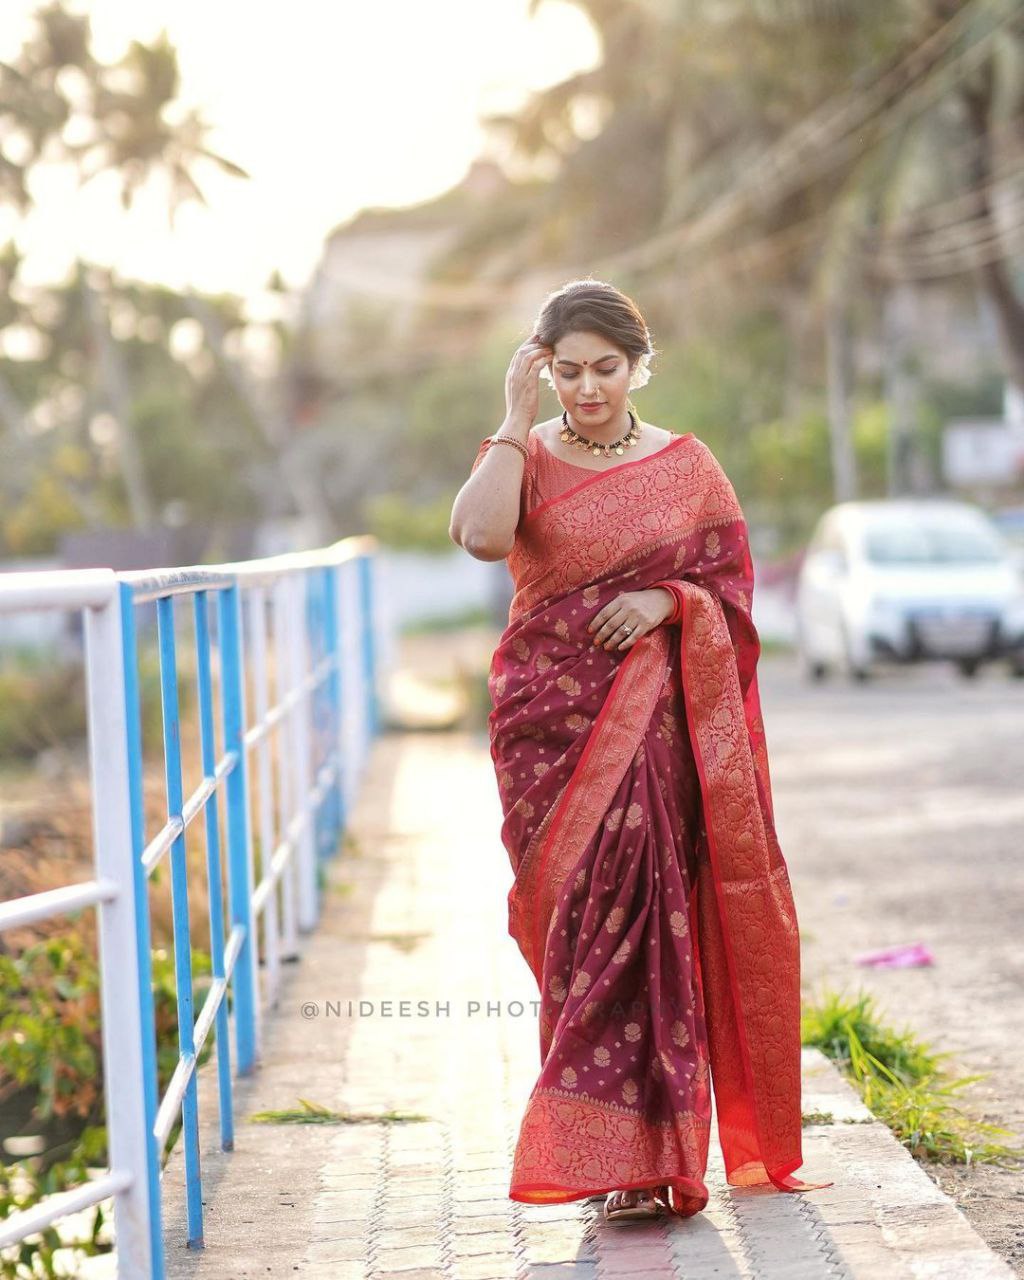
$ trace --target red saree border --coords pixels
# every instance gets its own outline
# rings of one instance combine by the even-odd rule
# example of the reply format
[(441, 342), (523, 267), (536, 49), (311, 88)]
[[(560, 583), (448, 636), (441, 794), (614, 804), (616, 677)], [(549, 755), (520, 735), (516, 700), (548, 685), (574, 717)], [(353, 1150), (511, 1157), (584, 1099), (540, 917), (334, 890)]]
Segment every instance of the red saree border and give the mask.
[[(701, 912), (701, 970), (712, 953), (706, 931), (716, 929), (715, 950), (724, 953), (732, 1002), (728, 1032), (736, 1039), (742, 1063), (744, 1097), (731, 1096), (730, 1072), (712, 1073), (719, 1104), (720, 1133), (730, 1183), (749, 1186), (767, 1179), (781, 1190), (800, 1191), (832, 1186), (832, 1182), (808, 1183), (789, 1176), (802, 1162), (800, 1043), (799, 937), (785, 863), (772, 866), (730, 636), (720, 599), (710, 591), (682, 579), (671, 588), (679, 595), (681, 624), (680, 663), (689, 734), (701, 785), (707, 843), (718, 914)], [(761, 1161), (730, 1162), (729, 1114), (753, 1117)], [(769, 974), (759, 973), (755, 956), (766, 953), (773, 958)], [(748, 945), (738, 950), (735, 935), (745, 925)], [(749, 1022), (757, 1025), (757, 1034), (751, 1039)]]
[(660, 1199), (681, 1217), (698, 1213), (709, 1198), (703, 1179), (710, 1139), (710, 1118), (702, 1121), (691, 1112), (674, 1121), (649, 1122), (639, 1113), (583, 1095), (567, 1095), (552, 1089), (538, 1089), (532, 1094), (523, 1122), (510, 1183), (509, 1198), (525, 1203), (548, 1204), (565, 1202), (618, 1189), (656, 1186)]
[[(553, 1184), (539, 1183), (523, 1183), (508, 1192), (508, 1199), (527, 1204), (552, 1204), (569, 1203), (585, 1196), (607, 1195), (610, 1191), (640, 1189), (647, 1190), (653, 1185), (649, 1177), (631, 1182), (617, 1182), (613, 1185), (593, 1189), (571, 1190)], [(701, 1211), (707, 1203), (709, 1198), (706, 1186), (702, 1181), (681, 1177), (674, 1177), (657, 1186), (655, 1197), (679, 1216), (692, 1216)], [(689, 1203), (678, 1194), (670, 1203), (669, 1194), (672, 1190), (689, 1196)]]
[[(591, 477), (580, 482), (541, 502), (523, 517), (523, 526), (534, 519), (538, 514), (555, 504), (574, 495), (598, 478), (653, 460), (664, 455), (683, 441), (693, 437), (693, 432), (678, 435), (654, 453), (640, 458), (631, 459), (610, 468), (595, 468), (579, 467), (592, 473)], [(537, 448), (548, 449), (538, 437)], [(550, 455), (560, 461), (551, 451), (547, 450)]]

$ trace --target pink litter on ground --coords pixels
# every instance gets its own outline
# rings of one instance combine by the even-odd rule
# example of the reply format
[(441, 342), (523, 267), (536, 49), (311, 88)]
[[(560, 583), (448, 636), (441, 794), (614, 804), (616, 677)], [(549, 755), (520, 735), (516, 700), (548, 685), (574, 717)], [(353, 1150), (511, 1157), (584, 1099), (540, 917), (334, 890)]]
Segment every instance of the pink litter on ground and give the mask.
[(934, 962), (934, 956), (931, 950), (923, 943), (902, 944), (861, 953), (853, 958), (856, 965), (883, 968), (898, 968), (931, 966)]

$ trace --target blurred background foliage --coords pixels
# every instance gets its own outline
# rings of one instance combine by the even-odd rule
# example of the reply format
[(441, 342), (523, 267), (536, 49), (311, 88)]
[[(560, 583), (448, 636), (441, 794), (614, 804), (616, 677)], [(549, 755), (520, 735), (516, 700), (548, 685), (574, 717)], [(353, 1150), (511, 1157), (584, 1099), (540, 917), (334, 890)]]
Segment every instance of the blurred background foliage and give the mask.
[[(547, 291), (580, 274), (609, 279), (641, 301), (658, 347), (652, 383), (636, 399), (646, 420), (703, 438), (720, 457), (745, 504), (781, 550), (796, 548), (823, 507), (840, 498), (941, 488), (940, 432), (951, 414), (999, 414), (1004, 383), (1024, 388), (1024, 287), (1017, 258), (1024, 168), (1024, 20), (1017, 0), (727, 0), (575, 0), (602, 41), (600, 64), (532, 95), (518, 111), (487, 118), (488, 149), (457, 187), (415, 207), (365, 210), (329, 236), (317, 275), (297, 291), (272, 278), (258, 299), (175, 293), (81, 261), (68, 279), (45, 287), (25, 282), (13, 243), (0, 252), (0, 554), (54, 555), (71, 532), (201, 524), (229, 525), (298, 515), (318, 542), (369, 528), (394, 545), (446, 549), (449, 510), (481, 440), (502, 421), (504, 370)], [(87, 181), (113, 174), (126, 207), (150, 179), (161, 179), (170, 214), (204, 197), (198, 174), (212, 163), (244, 182), (244, 170), (210, 149), (206, 121), (180, 101), (177, 54), (165, 37), (104, 63), (92, 52), (89, 19), (53, 2), (42, 7), (18, 56), (0, 67), (0, 203), (22, 213), (31, 208), (33, 167), (61, 157)], [(345, 275), (370, 249), (384, 285), (376, 289)], [(545, 386), (541, 416), (558, 411)]]
[[(57, 557), (76, 535), (205, 527), (225, 529), (298, 518), (308, 546), (369, 529), (391, 546), (448, 552), (450, 507), (481, 441), (503, 420), (505, 371), (546, 293), (578, 275), (608, 279), (639, 300), (657, 344), (653, 381), (635, 396), (644, 420), (704, 439), (727, 469), (763, 547), (785, 557), (799, 550), (820, 511), (837, 499), (941, 490), (943, 429), (952, 418), (999, 417), (1008, 385), (1024, 392), (1024, 283), (1020, 255), (1024, 205), (1024, 7), (1010, 0), (574, 0), (600, 38), (601, 61), (486, 121), (487, 146), (460, 182), (436, 198), (403, 209), (365, 209), (329, 235), (312, 279), (290, 288), (275, 271), (255, 296), (207, 295), (127, 278), (84, 260), (59, 281), (29, 280), (15, 241), (0, 246), (0, 557)], [(57, 0), (41, 5), (18, 53), (0, 65), (0, 209), (16, 218), (32, 212), (37, 168), (64, 162), (85, 182), (114, 179), (113, 220), (151, 183), (165, 192), (168, 216), (205, 199), (201, 176), (212, 165), (244, 183), (245, 171), (209, 146), (210, 125), (181, 99), (177, 53), (167, 38), (132, 43), (113, 61), (96, 56), (88, 18)], [(0, 1098), (6, 1133), (44, 1137), (40, 1154), (1, 1172), (0, 1213), (79, 1180), (106, 1156), (93, 938), (35, 940), (19, 961), (0, 951)], [(0, 665), (0, 766), (10, 772), (85, 732), (81, 670), (30, 649)], [(53, 812), (10, 821), (2, 851), (8, 897), (30, 891), (42, 873), (63, 884), (68, 860), (88, 858), (90, 830), (86, 801), (65, 796)], [(154, 986), (162, 1090), (176, 1057), (169, 885), (154, 874)], [(162, 732), (156, 654), (140, 654), (145, 756), (157, 755)], [(162, 779), (146, 778), (149, 828), (163, 821)], [(182, 679), (183, 739), (195, 746), (195, 697)], [(208, 990), (209, 958), (195, 952), (196, 1001)], [(489, 706), (483, 678), (469, 687), (478, 724)], [(207, 921), (206, 903), (189, 889), (196, 931)], [(1015, 497), (1010, 487), (974, 496), (990, 503)], [(470, 613), (434, 623), (448, 628), (484, 619)], [(559, 409), (542, 383), (541, 417)]]

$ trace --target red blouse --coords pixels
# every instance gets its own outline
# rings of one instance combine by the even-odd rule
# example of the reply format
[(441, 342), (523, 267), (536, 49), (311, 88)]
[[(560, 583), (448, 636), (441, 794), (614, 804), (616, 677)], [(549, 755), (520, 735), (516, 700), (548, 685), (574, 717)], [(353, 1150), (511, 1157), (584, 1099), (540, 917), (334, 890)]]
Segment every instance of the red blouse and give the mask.
[[(595, 472), (600, 469), (567, 462), (554, 454), (543, 444), (538, 433), (532, 429), (526, 442), (528, 453), (523, 470), (520, 510), (520, 520), (538, 506), (580, 482), (582, 472)], [(682, 600), (680, 591), (668, 580), (660, 580), (649, 585), (667, 587), (673, 599), (673, 609), (664, 622), (673, 623), (681, 620)], [(492, 442), (490, 437), (485, 437), (481, 442), (470, 472), (476, 469)]]
[[(551, 452), (542, 442), (536, 430), (530, 432), (527, 442), (528, 455), (524, 467), (521, 495), (520, 519), (542, 503), (558, 495), (581, 481), (583, 473), (595, 473), (600, 469), (564, 461)], [(485, 437), (481, 442), (470, 473), (475, 470), (491, 443), (490, 437)], [(504, 449), (512, 446), (498, 445)]]

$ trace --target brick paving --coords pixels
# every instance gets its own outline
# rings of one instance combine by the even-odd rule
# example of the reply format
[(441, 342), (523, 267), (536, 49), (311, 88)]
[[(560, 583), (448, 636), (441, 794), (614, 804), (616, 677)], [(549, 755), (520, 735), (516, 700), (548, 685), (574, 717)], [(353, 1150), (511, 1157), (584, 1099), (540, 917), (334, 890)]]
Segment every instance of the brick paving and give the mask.
[[(830, 1113), (833, 1122), (806, 1128), (804, 1177), (836, 1180), (832, 1188), (798, 1195), (726, 1186), (713, 1130), (707, 1210), (692, 1219), (613, 1224), (602, 1220), (603, 1199), (556, 1206), (523, 1206), (506, 1197), (517, 1126), (539, 1066), (533, 979), (507, 931), (506, 898), (512, 875), (498, 833), (500, 810), (485, 738), (478, 734), (391, 733), (378, 740), (352, 821), (354, 843), (332, 863), (321, 924), (286, 977), (277, 1008), (267, 1018), (260, 1070), (240, 1085), (235, 1151), (217, 1151), (215, 1080), (208, 1066), (200, 1079), (206, 1246), (201, 1251), (185, 1249), (181, 1149), (175, 1151), (163, 1181), (168, 1276), (241, 1279), (301, 1277), (305, 1280), (528, 1280), (629, 1276), (639, 1280), (815, 1280), (834, 1277), (880, 1280), (970, 1280), (1011, 1275), (949, 1200), (817, 1053), (805, 1054), (804, 1111)], [(337, 1109), (377, 1114), (393, 1109), (424, 1114), (422, 1122), (263, 1126), (246, 1120), (255, 1110), (298, 1107), (300, 1097)]]

